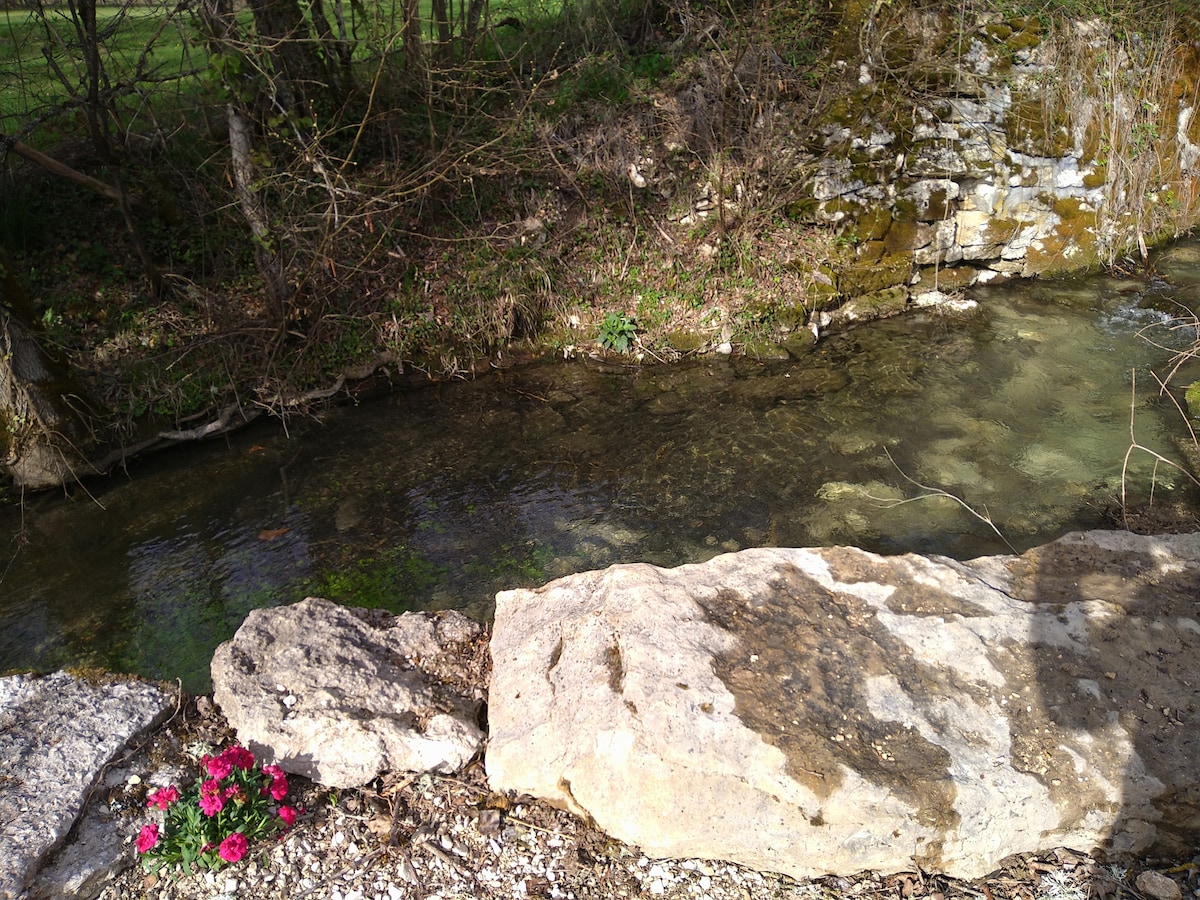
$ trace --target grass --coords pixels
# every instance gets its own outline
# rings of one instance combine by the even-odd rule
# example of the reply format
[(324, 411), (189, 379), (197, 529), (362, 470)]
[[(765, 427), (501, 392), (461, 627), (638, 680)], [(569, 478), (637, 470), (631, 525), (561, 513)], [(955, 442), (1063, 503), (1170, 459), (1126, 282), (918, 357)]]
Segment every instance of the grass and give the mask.
[[(46, 9), (44, 16), (32, 11), (8, 7), (0, 11), (0, 133), (22, 135), (34, 124), (48, 119), (56, 109), (80, 100), (86, 71), (76, 27), (65, 7)], [(204, 51), (188, 42), (185, 36), (186, 23), (155, 6), (98, 7), (97, 20), (101, 62), (113, 89), (124, 122), (132, 125), (140, 117), (159, 115), (164, 108), (180, 105), (180, 87), (173, 91), (166, 86), (187, 81), (207, 64)], [(33, 131), (33, 141), (46, 135), (48, 130)], [(147, 101), (152, 98), (157, 110), (148, 109)], [(195, 90), (193, 84), (183, 88), (189, 94)]]

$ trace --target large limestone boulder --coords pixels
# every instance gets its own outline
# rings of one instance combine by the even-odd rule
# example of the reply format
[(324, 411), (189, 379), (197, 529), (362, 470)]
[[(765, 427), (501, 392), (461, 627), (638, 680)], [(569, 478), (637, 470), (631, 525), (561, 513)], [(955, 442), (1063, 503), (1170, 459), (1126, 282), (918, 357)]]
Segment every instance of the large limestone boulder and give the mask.
[[(131, 679), (90, 681), (60, 672), (44, 677), (20, 675), (0, 679), (0, 899), (24, 897), (53, 851), (64, 842), (106, 767), (131, 744), (169, 716), (176, 699), (155, 685)], [(123, 868), (125, 852), (119, 833), (109, 832), (92, 845), (86, 872), (103, 876)], [(94, 878), (82, 887), (69, 879), (60, 883), (54, 897), (91, 896), (87, 891), (95, 882)]]
[(750, 550), (671, 570), (633, 564), (563, 578), (540, 589), (499, 593), (493, 637), (487, 769), (493, 789), (526, 792), (574, 811), (650, 855), (722, 858), (799, 877), (871, 869), (892, 872), (918, 866), (966, 878), (988, 873), (1008, 854), (1060, 846), (1190, 854), (1200, 833), (1200, 746), (1197, 742), (1200, 677), (1200, 535), (1154, 537), (1091, 531), (1015, 556), (962, 562), (911, 555), (887, 558), (850, 548)]
[(456, 612), (390, 614), (384, 612), (342, 607), (323, 599), (309, 598), (295, 605), (252, 611), (232, 639), (218, 647), (211, 666), (215, 700), (242, 742), (257, 754), (289, 771), (333, 787), (359, 787), (386, 771), (457, 771), (480, 750), (484, 736), (479, 724), (484, 687), (485, 642), (481, 625)]

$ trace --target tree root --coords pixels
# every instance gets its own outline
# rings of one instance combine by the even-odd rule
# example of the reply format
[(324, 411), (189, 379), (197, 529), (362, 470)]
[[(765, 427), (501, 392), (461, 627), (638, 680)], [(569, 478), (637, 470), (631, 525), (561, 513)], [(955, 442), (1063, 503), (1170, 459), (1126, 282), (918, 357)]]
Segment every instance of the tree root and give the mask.
[(88, 463), (78, 475), (94, 475), (105, 474), (117, 467), (124, 468), (129, 460), (153, 451), (161, 450), (187, 442), (203, 440), (232, 433), (241, 429), (268, 413), (282, 418), (289, 412), (316, 402), (330, 399), (346, 389), (346, 382), (365, 380), (386, 365), (396, 363), (395, 358), (388, 354), (381, 354), (371, 361), (340, 374), (331, 386), (312, 390), (293, 397), (286, 397), (279, 393), (266, 400), (257, 401), (250, 405), (239, 403), (230, 404), (221, 409), (214, 419), (196, 427), (180, 430), (163, 430), (135, 444), (118, 447), (100, 459)]

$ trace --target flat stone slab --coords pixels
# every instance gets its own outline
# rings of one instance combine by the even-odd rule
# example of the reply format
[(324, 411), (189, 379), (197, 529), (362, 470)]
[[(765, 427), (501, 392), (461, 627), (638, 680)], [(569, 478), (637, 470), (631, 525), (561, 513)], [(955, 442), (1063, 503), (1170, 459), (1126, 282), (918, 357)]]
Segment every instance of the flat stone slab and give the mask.
[(884, 557), (852, 548), (749, 550), (670, 570), (647, 565), (621, 565), (497, 595), (486, 768), (494, 790), (528, 793), (576, 812), (651, 856), (716, 858), (797, 876), (922, 868), (968, 878), (986, 875), (1010, 854), (1060, 847), (1190, 856), (1200, 833), (1200, 535), (1146, 537), (1120, 532), (1074, 534), (1021, 555), (962, 562), (914, 555)]
[(93, 682), (60, 672), (43, 677), (22, 675), (0, 678), (0, 899), (14, 900), (25, 892), (53, 850), (61, 844), (76, 821), (105, 766), (134, 741), (168, 718), (176, 699), (153, 684), (130, 679)]

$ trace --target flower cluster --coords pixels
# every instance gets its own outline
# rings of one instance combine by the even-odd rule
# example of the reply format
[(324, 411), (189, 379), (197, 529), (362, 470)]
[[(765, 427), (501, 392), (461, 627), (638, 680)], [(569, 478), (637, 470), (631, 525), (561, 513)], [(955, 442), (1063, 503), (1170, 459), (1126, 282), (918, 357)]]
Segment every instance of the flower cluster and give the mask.
[(242, 859), (248, 851), (250, 842), (292, 826), (299, 812), (292, 806), (283, 804), (288, 792), (287, 777), (278, 765), (266, 765), (256, 769), (254, 754), (239, 746), (232, 746), (215, 757), (206, 755), (201, 758), (202, 775), (184, 794), (173, 784), (153, 791), (147, 795), (147, 806), (165, 812), (165, 822), (145, 824), (136, 839), (135, 845), (147, 869), (155, 871), (164, 866), (191, 874), (193, 866), (214, 869)]

